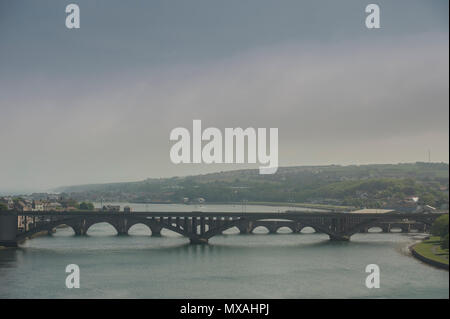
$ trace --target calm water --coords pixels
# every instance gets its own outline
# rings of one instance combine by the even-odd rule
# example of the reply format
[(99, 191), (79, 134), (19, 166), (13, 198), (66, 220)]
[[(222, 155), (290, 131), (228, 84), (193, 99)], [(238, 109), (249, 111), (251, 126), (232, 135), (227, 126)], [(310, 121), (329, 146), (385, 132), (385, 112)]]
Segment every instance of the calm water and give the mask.
[[(150, 230), (142, 225), (135, 225), (130, 231), (130, 236), (116, 236), (113, 228), (107, 224), (96, 224), (90, 228), (87, 237), (74, 237), (71, 228), (58, 229), (53, 236), (40, 237), (24, 242), (19, 249), (0, 250), (0, 298), (332, 298), (449, 298), (449, 277), (448, 272), (425, 265), (410, 256), (406, 247), (423, 236), (419, 234), (382, 234), (374, 233), (353, 235), (351, 242), (337, 243), (328, 241), (328, 236), (313, 233), (289, 234), (287, 229), (281, 229), (282, 234), (268, 235), (263, 228), (256, 229), (257, 235), (239, 235), (237, 229), (231, 229), (221, 236), (213, 237), (207, 246), (190, 246), (188, 240), (170, 231), (162, 230), (162, 238), (150, 237)], [(199, 207), (180, 205), (147, 205), (147, 210), (183, 210), (262, 211), (281, 211), (287, 208), (240, 206), (208, 206)], [(81, 271), (81, 289), (65, 289), (65, 266), (72, 263), (78, 264)], [(365, 285), (365, 266), (372, 263), (378, 264), (381, 271), (381, 289), (367, 289)], [(132, 206), (136, 210), (146, 210), (146, 205)]]

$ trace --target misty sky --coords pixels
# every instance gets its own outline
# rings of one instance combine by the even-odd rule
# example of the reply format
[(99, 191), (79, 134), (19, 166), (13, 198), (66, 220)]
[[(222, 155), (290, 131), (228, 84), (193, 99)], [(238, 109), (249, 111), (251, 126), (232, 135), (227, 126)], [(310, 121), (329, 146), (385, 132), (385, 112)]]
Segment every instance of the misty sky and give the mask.
[[(259, 166), (255, 165), (239, 165), (171, 164), (169, 133), (173, 128), (182, 126), (192, 130), (192, 119), (201, 119), (204, 127), (279, 127), (279, 161), (281, 166), (302, 165), (388, 163), (428, 161), (428, 149), (434, 162), (449, 161), (448, 0), (412, 1), (223, 0), (47, 1), (0, 0), (0, 192), (43, 190), (64, 185), (140, 180), (150, 177), (166, 177)], [(365, 28), (365, 6), (373, 1), (381, 7), (381, 30)], [(71, 2), (78, 3), (81, 13), (81, 28), (70, 30), (65, 27), (65, 6)]]

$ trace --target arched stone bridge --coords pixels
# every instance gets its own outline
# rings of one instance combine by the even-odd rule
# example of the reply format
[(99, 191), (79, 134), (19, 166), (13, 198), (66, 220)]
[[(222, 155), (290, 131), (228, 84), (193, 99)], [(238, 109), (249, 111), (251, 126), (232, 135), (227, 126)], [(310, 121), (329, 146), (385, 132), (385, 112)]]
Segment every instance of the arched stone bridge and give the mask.
[[(266, 227), (270, 233), (275, 233), (282, 227), (288, 227), (294, 232), (299, 232), (305, 227), (312, 227), (315, 231), (327, 234), (331, 240), (349, 240), (352, 235), (359, 232), (365, 232), (372, 227), (379, 227), (388, 231), (391, 226), (410, 229), (412, 225), (423, 225), (424, 229), (430, 226), (441, 213), (413, 213), (407, 214), (394, 212), (379, 214), (372, 213), (314, 212), (254, 213), (221, 213), (199, 212), (133, 212), (129, 213), (119, 212), (85, 211), (67, 212), (19, 212), (5, 211), (0, 213), (0, 245), (9, 246), (16, 246), (18, 241), (28, 238), (37, 233), (45, 231), (51, 232), (55, 228), (61, 225), (72, 227), (76, 235), (85, 235), (90, 227), (97, 223), (106, 222), (113, 226), (119, 235), (125, 235), (133, 225), (140, 224), (148, 225), (154, 235), (158, 236), (163, 228), (173, 231), (186, 237), (194, 244), (207, 243), (210, 238), (236, 226), (242, 234), (249, 233), (259, 226)], [(33, 221), (23, 228), (18, 227), (18, 216), (24, 216)]]

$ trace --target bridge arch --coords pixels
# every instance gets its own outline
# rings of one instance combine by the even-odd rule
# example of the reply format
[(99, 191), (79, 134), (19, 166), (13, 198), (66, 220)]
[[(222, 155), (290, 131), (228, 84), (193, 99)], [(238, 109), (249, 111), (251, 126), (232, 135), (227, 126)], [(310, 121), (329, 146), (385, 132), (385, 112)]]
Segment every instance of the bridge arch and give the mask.
[(305, 234), (312, 233), (316, 233), (318, 232), (315, 227), (307, 225), (302, 225), (300, 228), (300, 232), (304, 234), (307, 233)]
[[(142, 222), (136, 222), (132, 224), (127, 226), (127, 231), (126, 229), (127, 234), (135, 236), (146, 236), (153, 235), (152, 229), (151, 229), (150, 225), (147, 224)], [(140, 228), (144, 230), (144, 229), (149, 232), (146, 234), (133, 234), (133, 228)]]
[(161, 233), (163, 229), (169, 230), (183, 236), (186, 236), (183, 231), (182, 227), (173, 226), (174, 222), (172, 221), (170, 222), (162, 220), (156, 220), (144, 218), (134, 218), (127, 220), (126, 230), (127, 234), (131, 228), (136, 225), (141, 224), (147, 226), (151, 232), (151, 236), (155, 237), (159, 237), (163, 233)]
[(157, 225), (153, 225), (153, 227), (159, 227), (161, 233), (161, 230), (166, 229), (176, 233), (180, 235), (185, 237), (190, 238), (190, 236), (188, 232), (182, 227), (181, 226), (179, 227), (174, 226), (173, 224), (165, 221), (159, 221), (161, 222), (157, 222)]
[[(111, 228), (117, 233), (115, 234), (107, 234), (110, 235), (115, 235), (120, 234), (120, 230), (118, 226), (113, 222), (107, 220), (103, 220), (101, 221), (86, 221), (86, 223), (84, 228), (84, 232), (86, 235), (90, 235), (88, 233), (90, 228), (95, 225), (102, 224), (108, 224), (110, 227), (107, 228), (113, 227)], [(92, 233), (91, 234), (92, 236)]]
[[(235, 227), (239, 229), (240, 233), (246, 233), (245, 231), (249, 221), (247, 220), (240, 219), (236, 219), (236, 220), (227, 221), (219, 226), (214, 227), (210, 227), (208, 231), (203, 234), (203, 236), (207, 239), (208, 239), (225, 231), (231, 229)], [(249, 231), (251, 231), (250, 228)]]
[[(239, 229), (241, 234), (246, 234), (253, 233), (254, 229), (258, 227), (264, 227), (270, 232), (276, 233), (280, 228), (287, 227), (293, 232), (299, 232), (298, 222), (294, 220), (289, 219), (277, 220), (279, 224), (275, 224), (272, 228), (272, 222), (265, 220), (238, 219), (237, 219), (233, 219), (217, 227), (213, 227), (208, 230), (203, 236), (208, 239), (216, 235), (221, 234), (225, 231), (235, 228)], [(286, 223), (292, 223), (292, 225), (286, 225)]]
[(67, 218), (65, 219), (54, 221), (50, 221), (45, 223), (39, 224), (31, 229), (23, 233), (17, 235), (17, 239), (24, 239), (32, 236), (35, 234), (42, 232), (47, 231), (52, 234), (53, 229), (65, 225), (69, 227), (74, 231), (75, 235), (80, 234), (81, 230), (79, 226), (79, 219), (77, 218)]
[(378, 225), (373, 225), (375, 226), (368, 227), (367, 230), (368, 233), (382, 233), (383, 231), (382, 227), (381, 227)]
[(276, 231), (274, 232), (281, 234), (288, 234), (296, 232), (291, 227), (287, 226), (280, 226), (274, 230)]
[[(52, 229), (48, 229), (49, 233), (50, 234), (54, 235), (57, 234), (56, 237), (57, 237), (65, 232), (66, 232), (67, 235), (67, 231), (73, 232), (72, 236), (73, 235), (74, 237), (77, 233), (77, 228), (75, 225), (71, 225), (67, 223), (63, 223), (61, 224), (56, 226), (51, 228)], [(64, 235), (63, 235), (61, 236), (66, 236)]]
[(364, 232), (364, 230), (373, 228), (374, 227), (380, 227), (382, 230), (382, 232), (392, 232), (392, 227), (388, 227), (387, 225), (391, 223), (393, 223), (391, 218), (391, 220), (387, 218), (382, 218), (380, 219), (370, 219), (364, 222), (358, 224), (352, 228), (347, 231), (347, 236), (349, 237), (359, 232)]
[(231, 226), (231, 227), (224, 230), (221, 233), (225, 235), (243, 234), (246, 234), (245, 229), (241, 229), (236, 226)]
[(256, 225), (251, 229), (251, 233), (256, 234), (267, 234), (271, 232), (270, 228), (265, 225)]
[[(84, 235), (90, 227), (98, 223), (109, 223), (118, 234), (125, 234), (134, 225), (140, 223), (146, 225), (153, 233), (154, 229), (166, 229), (188, 238), (194, 243), (204, 243), (211, 237), (221, 233), (225, 230), (235, 227), (246, 233), (253, 230), (258, 231), (257, 227), (264, 227), (272, 233), (277, 231), (283, 227), (288, 227), (295, 232), (304, 231), (310, 226), (314, 231), (326, 234), (333, 240), (349, 240), (352, 235), (362, 230), (364, 231), (378, 224), (383, 226), (388, 232), (390, 227), (403, 223), (408, 226), (403, 226), (403, 231), (409, 231), (414, 223), (426, 229), (439, 214), (368, 214), (364, 215), (360, 214), (331, 213), (322, 215), (304, 214), (300, 213), (296, 214), (291, 213), (284, 215), (276, 214), (268, 215), (264, 214), (220, 215), (195, 214), (195, 212), (184, 215), (149, 213), (129, 214), (105, 212), (100, 213), (92, 212), (66, 212), (60, 213), (44, 212), (40, 214), (34, 213), (26, 213), (22, 215), (33, 217), (33, 223), (31, 227), (21, 231), (16, 235), (16, 239), (29, 237), (35, 233), (52, 229), (59, 225), (67, 225), (74, 229), (76, 234)], [(201, 228), (199, 232), (198, 226), (200, 222)], [(38, 217), (35, 223), (35, 217)]]

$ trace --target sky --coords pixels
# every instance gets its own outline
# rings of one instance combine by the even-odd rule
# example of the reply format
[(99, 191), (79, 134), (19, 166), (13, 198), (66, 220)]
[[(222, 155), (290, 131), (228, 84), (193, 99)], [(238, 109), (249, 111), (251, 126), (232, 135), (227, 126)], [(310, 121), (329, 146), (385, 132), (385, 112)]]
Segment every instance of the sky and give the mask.
[(369, 1), (231, 0), (171, 0), (131, 1), (98, 0), (74, 1), (80, 8), (80, 29), (67, 29), (65, 8), (71, 1), (55, 0), (0, 0), (0, 192), (43, 191), (66, 185), (143, 180), (147, 178), (190, 175), (241, 168), (257, 168), (259, 164), (173, 164), (170, 160), (170, 131), (177, 127), (185, 127), (192, 131), (192, 120), (201, 119), (203, 127), (279, 128), (279, 166), (308, 165), (389, 163), (428, 161), (429, 151), (433, 162), (449, 162), (449, 98), (448, 1), (427, 0), (376, 1), (380, 8), (381, 29), (367, 29), (365, 8)]

